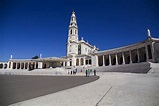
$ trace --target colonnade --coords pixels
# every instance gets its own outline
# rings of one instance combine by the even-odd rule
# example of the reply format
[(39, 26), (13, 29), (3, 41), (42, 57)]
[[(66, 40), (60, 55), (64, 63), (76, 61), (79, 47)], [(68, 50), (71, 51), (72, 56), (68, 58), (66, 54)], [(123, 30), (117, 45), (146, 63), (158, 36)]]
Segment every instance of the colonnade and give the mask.
[(9, 68), (12, 69), (27, 69), (31, 68), (34, 69), (38, 68), (38, 62), (9, 62)]
[[(75, 66), (80, 66), (91, 65), (92, 63), (92, 62), (91, 58), (79, 57), (81, 58), (76, 58), (75, 64), (77, 65)], [(62, 61), (62, 66), (72, 66), (72, 60), (71, 58), (68, 62), (69, 62), (69, 65), (67, 65), (67, 62), (63, 62)]]
[(149, 44), (147, 45), (146, 43), (146, 45), (139, 47), (131, 49), (131, 48), (123, 50), (119, 50), (115, 52), (114, 51), (106, 52), (101, 55), (101, 54), (97, 56), (97, 60), (98, 59), (96, 62), (98, 63), (97, 66), (109, 66), (114, 65), (129, 64), (143, 62), (145, 62), (153, 59), (154, 55), (153, 57), (153, 53), (151, 45)]
[(8, 68), (8, 64), (6, 63), (0, 63), (0, 69), (7, 69)]

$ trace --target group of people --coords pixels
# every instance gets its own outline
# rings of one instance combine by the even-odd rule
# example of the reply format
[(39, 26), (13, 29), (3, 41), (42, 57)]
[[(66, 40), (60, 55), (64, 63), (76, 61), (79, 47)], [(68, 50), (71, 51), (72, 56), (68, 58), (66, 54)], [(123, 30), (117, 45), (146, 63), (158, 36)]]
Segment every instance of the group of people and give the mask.
[[(87, 76), (88, 78), (93, 71), (94, 76), (96, 76), (96, 72), (95, 68), (92, 72), (92, 69), (87, 69), (85, 70), (86, 78)], [(72, 74), (70, 75), (75, 74), (77, 73), (77, 68), (72, 69), (68, 70), (68, 74)], [(81, 70), (82, 73), (84, 69), (84, 66)]]
[[(85, 71), (86, 75), (86, 77), (89, 77), (91, 72), (93, 71), (90, 69), (86, 69), (86, 73)], [(94, 68), (93, 74), (94, 72), (94, 76), (96, 76), (96, 70)]]

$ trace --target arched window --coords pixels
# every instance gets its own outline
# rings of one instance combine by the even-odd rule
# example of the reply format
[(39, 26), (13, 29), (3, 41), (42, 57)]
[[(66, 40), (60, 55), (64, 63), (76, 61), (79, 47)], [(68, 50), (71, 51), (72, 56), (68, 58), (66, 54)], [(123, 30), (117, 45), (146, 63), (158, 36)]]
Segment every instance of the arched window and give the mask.
[(70, 31), (70, 34), (72, 34), (72, 28)]

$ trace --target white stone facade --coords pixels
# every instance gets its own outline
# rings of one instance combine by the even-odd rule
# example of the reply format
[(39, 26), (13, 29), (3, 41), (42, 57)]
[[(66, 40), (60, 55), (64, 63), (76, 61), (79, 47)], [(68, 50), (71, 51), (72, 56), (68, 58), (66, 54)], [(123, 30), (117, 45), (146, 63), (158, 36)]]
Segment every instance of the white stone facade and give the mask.
[(74, 67), (81, 66), (83, 67), (88, 66), (97, 66), (95, 67), (102, 66), (110, 66), (115, 65), (130, 64), (142, 62), (159, 62), (159, 39), (151, 37), (150, 31), (151, 30), (147, 29), (147, 39), (141, 42), (127, 46), (113, 49), (110, 50), (98, 51), (98, 48), (89, 44), (89, 43), (84, 41), (83, 38), (80, 40), (78, 40), (78, 28), (76, 20), (75, 12), (72, 12), (69, 28), (68, 34), (67, 51), (67, 56), (63, 58), (69, 59), (67, 63), (63, 63), (63, 66), (70, 66)]

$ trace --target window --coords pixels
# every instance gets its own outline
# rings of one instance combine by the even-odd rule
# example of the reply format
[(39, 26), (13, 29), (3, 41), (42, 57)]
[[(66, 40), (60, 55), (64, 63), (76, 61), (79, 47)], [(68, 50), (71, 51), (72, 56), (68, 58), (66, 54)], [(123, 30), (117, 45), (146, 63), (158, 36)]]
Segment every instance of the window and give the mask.
[(70, 34), (72, 34), (72, 28), (70, 31)]

